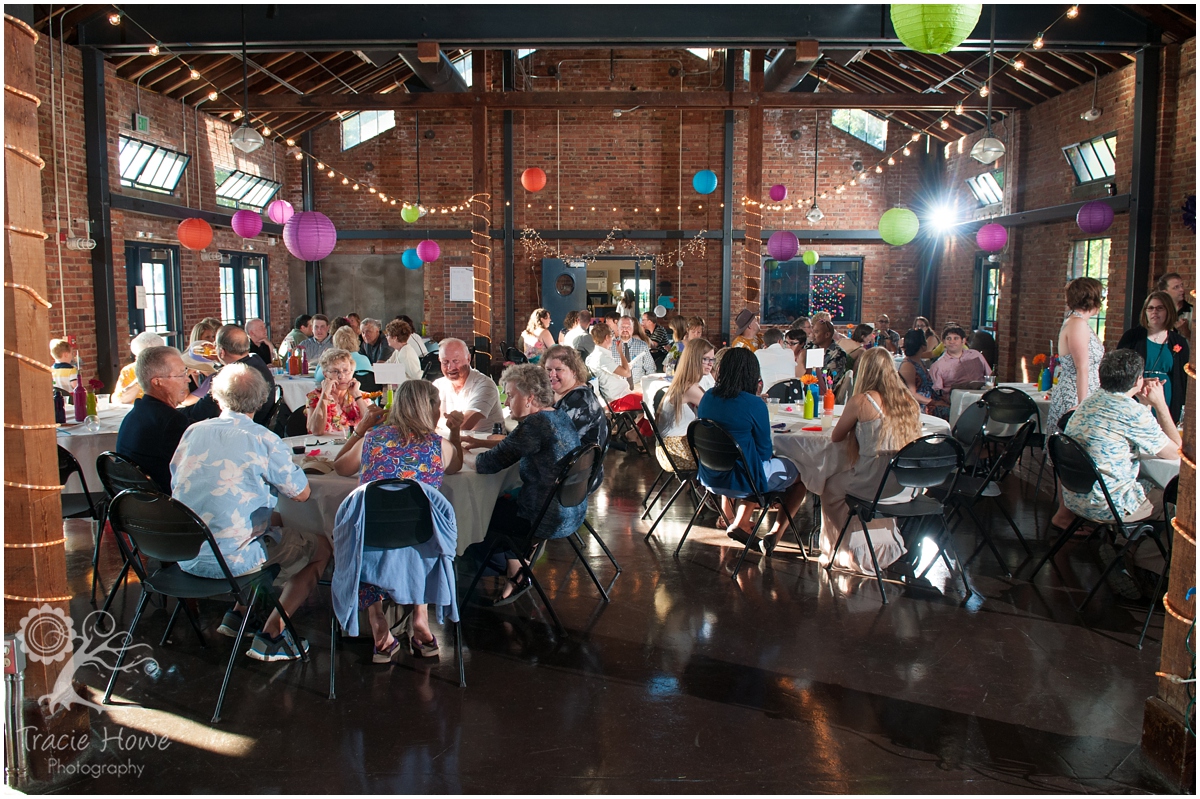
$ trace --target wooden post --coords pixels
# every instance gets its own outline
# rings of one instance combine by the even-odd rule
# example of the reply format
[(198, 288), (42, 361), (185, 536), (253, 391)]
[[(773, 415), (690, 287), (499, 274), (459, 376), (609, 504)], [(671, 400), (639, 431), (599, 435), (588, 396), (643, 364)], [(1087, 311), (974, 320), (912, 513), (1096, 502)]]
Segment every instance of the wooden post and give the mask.
[[(5, 634), (17, 633), (28, 614), (46, 607), (68, 611), (71, 594), (67, 584), (64, 533), (61, 509), (48, 344), (50, 338), (46, 278), (42, 202), (37, 109), (39, 104), (34, 76), (36, 33), (25, 23), (5, 13), (5, 232), (4, 423), (4, 556)], [(25, 667), (25, 694), (33, 699), (50, 693), (64, 664), (63, 658), (52, 662), (30, 658)], [(77, 706), (51, 719), (35, 708), (26, 713), (26, 721), (39, 732), (69, 732), (87, 728), (87, 708)], [(35, 775), (43, 778), (46, 757), (69, 758), (73, 752), (34, 752), (29, 753)]]
[[(474, 269), (474, 298), (473, 317), (475, 344), (478, 349), (485, 345), (490, 354), (491, 344), (490, 340), (492, 320), (491, 246), (490, 230), (493, 204), (489, 186), (489, 123), (487, 106), (480, 105), (472, 108), (472, 165), (473, 179), (471, 207), (472, 217), (472, 262)], [(486, 50), (474, 50), (472, 64), (472, 90), (483, 95), (487, 90)]]
[[(764, 122), (764, 110), (762, 104), (757, 102), (748, 109), (745, 223), (745, 238), (743, 244), (743, 268), (745, 291), (745, 307), (757, 314), (760, 310), (760, 284), (762, 271), (761, 244), (762, 220), (760, 203), (763, 199), (762, 180)], [(749, 88), (752, 95), (761, 97), (764, 75), (765, 51), (755, 49), (750, 52), (750, 67)]]

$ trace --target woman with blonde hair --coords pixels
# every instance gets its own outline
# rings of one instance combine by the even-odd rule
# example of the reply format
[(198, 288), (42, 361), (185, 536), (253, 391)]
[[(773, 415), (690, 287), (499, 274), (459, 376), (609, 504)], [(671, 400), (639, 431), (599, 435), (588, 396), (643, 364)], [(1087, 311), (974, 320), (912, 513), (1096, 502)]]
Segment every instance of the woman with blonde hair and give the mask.
[(216, 338), (216, 334), (222, 325), (221, 321), (211, 317), (207, 317), (196, 323), (191, 332), (189, 346), (199, 341), (204, 341), (215, 343)]
[[(350, 325), (342, 325), (332, 335), (332, 347), (349, 352), (354, 363), (355, 372), (372, 370), (373, 366), (368, 358), (359, 351), (361, 341), (359, 336)], [(323, 380), (323, 372), (319, 364), (314, 374), (314, 379), (319, 385)]]
[[(710, 380), (716, 360), (714, 349), (706, 339), (694, 339), (686, 344), (674, 377), (656, 413), (655, 420), (666, 447), (675, 461), (683, 468), (694, 469), (695, 465), (686, 439), (688, 426), (697, 418), (695, 411), (706, 390), (702, 380), (707, 376)], [(669, 465), (663, 457), (659, 456), (660, 464)]]
[[(360, 484), (386, 479), (412, 479), (440, 490), (444, 476), (455, 474), (461, 469), (463, 456), (460, 440), (462, 413), (454, 412), (447, 415), (446, 425), (450, 432), (449, 440), (442, 438), (435, 430), (440, 414), (440, 394), (431, 382), (411, 380), (399, 385), (389, 411), (372, 406), (335, 458), (334, 469), (341, 476), (351, 476), (360, 472)], [(401, 653), (400, 643), (392, 634), (380, 601), (389, 597), (389, 591), (376, 585), (359, 583), (359, 610), (367, 609), (375, 644), (373, 663), (390, 663)], [(405, 605), (411, 615), (402, 622), (402, 635), (411, 627), (408, 649), (414, 657), (436, 657), (439, 651), (436, 639), (429, 629), (427, 604)]]
[(523, 349), (527, 359), (532, 363), (538, 362), (544, 351), (556, 345), (549, 331), (551, 320), (550, 312), (544, 308), (537, 308), (531, 313), (526, 328), (521, 333)]
[[(892, 356), (885, 348), (874, 348), (866, 351), (859, 360), (854, 394), (847, 403), (832, 435), (834, 443), (847, 440), (852, 468), (828, 479), (821, 494), (822, 519), (821, 542), (822, 559), (826, 561), (851, 513), (845, 496), (874, 496), (893, 454), (921, 435), (919, 405), (897, 372)], [(856, 565), (863, 572), (872, 569), (869, 559), (857, 562), (853, 556), (841, 555), (838, 566)], [(891, 498), (905, 490), (890, 478), (880, 497)], [(899, 555), (888, 558), (879, 553), (880, 566), (890, 565)], [(851, 552), (846, 538), (841, 552)], [(897, 545), (892, 551), (902, 555), (903, 549)], [(847, 534), (862, 528), (855, 523)]]

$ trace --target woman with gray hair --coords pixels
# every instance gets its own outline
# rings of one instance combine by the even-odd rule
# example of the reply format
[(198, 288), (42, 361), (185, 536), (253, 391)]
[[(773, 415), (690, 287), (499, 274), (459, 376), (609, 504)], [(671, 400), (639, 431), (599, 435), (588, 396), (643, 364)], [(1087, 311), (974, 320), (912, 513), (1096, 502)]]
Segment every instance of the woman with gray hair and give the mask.
[(354, 378), (355, 364), (351, 353), (344, 349), (330, 348), (321, 357), (320, 363), (325, 378), (319, 387), (307, 394), (307, 428), (310, 435), (322, 435), (332, 431), (347, 431), (353, 429), (366, 414), (369, 403), (364, 397), (358, 381)]
[[(553, 501), (537, 531), (530, 527), (553, 490), (563, 458), (581, 445), (580, 437), (568, 414), (554, 407), (554, 394), (547, 371), (536, 365), (523, 364), (508, 367), (501, 376), (511, 417), (520, 423), (508, 437), (493, 437), (487, 441), (465, 436), (462, 444), (468, 448), (492, 447), (477, 456), (476, 471), (480, 474), (495, 474), (518, 462), (522, 486), (518, 496), (503, 495), (497, 500), (485, 541), (474, 546), (481, 555), (498, 535), (513, 540), (527, 540), (531, 551), (534, 537), (551, 539), (569, 536), (578, 529), (587, 511), (587, 501), (568, 509)], [(520, 563), (515, 552), (505, 552), (504, 561), (491, 564), (495, 570), (504, 569), (508, 579), (494, 605), (508, 605), (532, 586), (527, 578), (518, 580)]]

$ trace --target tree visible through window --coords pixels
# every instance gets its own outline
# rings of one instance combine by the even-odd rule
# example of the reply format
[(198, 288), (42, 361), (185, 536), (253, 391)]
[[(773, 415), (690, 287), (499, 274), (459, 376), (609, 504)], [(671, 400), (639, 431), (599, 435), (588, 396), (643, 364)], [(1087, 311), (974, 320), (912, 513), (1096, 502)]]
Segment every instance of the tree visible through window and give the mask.
[(1075, 241), (1072, 246), (1072, 259), (1068, 274), (1068, 281), (1080, 277), (1091, 277), (1099, 280), (1104, 288), (1104, 299), (1099, 312), (1089, 321), (1100, 340), (1104, 339), (1107, 310), (1107, 296), (1111, 239), (1106, 238)]
[(882, 151), (886, 148), (888, 124), (886, 120), (876, 117), (861, 109), (839, 109), (832, 112), (832, 124), (850, 135), (867, 143), (873, 147)]

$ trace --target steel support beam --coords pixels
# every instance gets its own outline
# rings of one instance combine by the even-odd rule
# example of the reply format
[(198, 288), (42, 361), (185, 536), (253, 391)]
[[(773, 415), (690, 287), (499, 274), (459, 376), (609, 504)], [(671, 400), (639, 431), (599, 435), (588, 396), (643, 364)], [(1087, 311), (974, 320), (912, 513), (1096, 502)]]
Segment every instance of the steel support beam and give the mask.
[(1142, 305), (1148, 292), (1151, 274), (1151, 255), (1157, 138), (1157, 127), (1161, 49), (1147, 46), (1136, 53), (1132, 154), (1132, 171), (1130, 188), (1128, 250), (1123, 324), (1128, 327), (1139, 317)]
[[(728, 342), (730, 338), (732, 271), (732, 237), (733, 187), (734, 168), (733, 159), (735, 111), (731, 109), (724, 112), (724, 135), (723, 170), (721, 185), (724, 206), (722, 216), (721, 279), (721, 342)], [(740, 76), (742, 65), (742, 55), (740, 50), (729, 50), (725, 65), (725, 89), (732, 93)]]
[(93, 297), (97, 346), (96, 376), (107, 385), (114, 385), (121, 367), (120, 353), (124, 349), (118, 346), (114, 272), (109, 173), (107, 120), (105, 93), (105, 60), (102, 52), (85, 46), (81, 51), (83, 78), (83, 98), (88, 214), (91, 224), (91, 235), (97, 243), (91, 254)]
[[(993, 222), (1009, 227), (1046, 223), (1074, 219), (1082, 206), (1092, 201), (1080, 201), (1061, 205), (1029, 210), (991, 218), (958, 223), (952, 231), (959, 236), (975, 232), (984, 225)], [(1098, 201), (1106, 203), (1117, 213), (1127, 212), (1131, 206), (1131, 194), (1123, 194), (1099, 199)]]
[[(507, 109), (503, 113), (502, 149), (503, 189), (504, 210), (503, 229), (505, 297), (505, 340), (510, 346), (515, 340), (515, 272), (514, 185), (513, 112)], [(515, 51), (505, 50), (502, 73), (502, 89), (506, 94), (514, 90), (515, 66)]]
[[(214, 212), (137, 197), (133, 197), (113, 192), (109, 197), (110, 206), (115, 209), (148, 216), (181, 220), (193, 217), (201, 218), (213, 225), (231, 228), (232, 214)], [(262, 232), (271, 235), (282, 236), (283, 226), (269, 222), (264, 222)]]
[[(323, 310), (323, 288), (321, 284), (320, 262), (305, 261), (305, 265), (307, 314), (316, 314)], [(306, 158), (302, 163), (301, 179), (302, 187), (302, 210), (307, 211), (314, 210), (314, 191), (315, 167), (312, 158)], [(302, 134), (301, 145), (306, 152), (313, 152), (313, 139), (311, 130)]]

